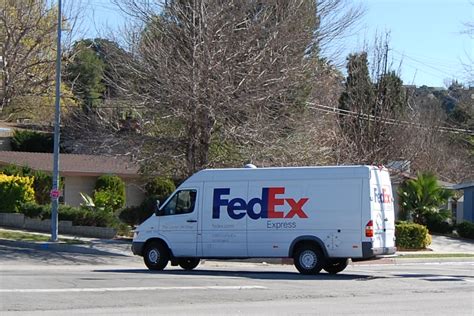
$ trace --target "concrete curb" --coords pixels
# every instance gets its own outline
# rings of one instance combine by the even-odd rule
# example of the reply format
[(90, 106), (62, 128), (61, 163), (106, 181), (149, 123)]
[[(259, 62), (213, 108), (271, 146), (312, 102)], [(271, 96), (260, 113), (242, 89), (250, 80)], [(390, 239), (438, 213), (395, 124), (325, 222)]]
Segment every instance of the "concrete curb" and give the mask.
[(17, 248), (22, 248), (27, 249), (44, 251), (63, 252), (83, 254), (105, 256), (121, 256), (126, 257), (126, 255), (119, 253), (111, 251), (107, 251), (96, 249), (91, 245), (74, 245), (58, 242), (60, 243), (50, 242), (30, 242), (0, 239), (0, 245)]

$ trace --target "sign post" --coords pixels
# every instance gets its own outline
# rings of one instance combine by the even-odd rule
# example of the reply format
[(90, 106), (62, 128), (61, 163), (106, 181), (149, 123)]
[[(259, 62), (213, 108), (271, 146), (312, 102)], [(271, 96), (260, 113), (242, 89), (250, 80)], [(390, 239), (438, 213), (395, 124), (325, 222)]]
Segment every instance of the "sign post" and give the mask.
[(51, 195), (52, 201), (51, 224), (51, 241), (56, 242), (58, 241), (58, 217), (59, 193), (59, 144), (60, 122), (60, 96), (61, 74), (61, 27), (62, 21), (61, 4), (61, 0), (58, 0), (58, 9), (57, 32), (57, 48), (56, 71), (55, 108), (54, 140), (53, 169), (53, 175)]

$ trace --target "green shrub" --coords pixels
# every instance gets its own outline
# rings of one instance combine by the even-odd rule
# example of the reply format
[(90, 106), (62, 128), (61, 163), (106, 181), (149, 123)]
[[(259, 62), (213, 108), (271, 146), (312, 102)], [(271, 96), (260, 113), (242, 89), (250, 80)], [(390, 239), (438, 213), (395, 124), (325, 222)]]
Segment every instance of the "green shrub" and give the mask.
[(122, 210), (119, 214), (119, 219), (128, 224), (132, 226), (140, 224), (154, 213), (156, 209), (156, 200), (159, 198), (156, 196), (152, 196), (147, 198), (142, 202), (140, 206), (128, 207)]
[(426, 212), (425, 215), (426, 225), (430, 233), (450, 234), (453, 230), (453, 226), (451, 223), (451, 212), (447, 210), (443, 210), (438, 212)]
[(0, 173), (0, 212), (16, 212), (21, 204), (27, 202), (33, 202), (34, 200), (33, 178), (31, 177), (11, 176)]
[(462, 222), (456, 226), (456, 230), (459, 235), (460, 236), (464, 238), (474, 239), (474, 223), (468, 222)]
[(19, 176), (32, 176), (33, 172), (33, 170), (27, 166), (20, 166), (22, 167), (15, 165), (7, 165), (0, 169), (0, 172), (6, 175), (9, 175), (14, 176), (12, 175)]
[[(112, 227), (119, 221), (117, 220), (113, 214), (105, 210), (90, 210), (85, 208), (79, 207), (74, 207), (60, 204), (58, 210), (58, 220), (63, 220), (72, 221), (73, 225), (80, 226)], [(51, 219), (51, 204), (46, 206), (45, 205), (41, 214), (41, 220)]]
[(113, 175), (103, 175), (98, 178), (96, 183), (94, 195), (94, 202), (96, 205), (98, 207), (106, 209), (110, 211), (114, 211), (123, 207), (124, 207), (126, 198), (125, 184), (121, 178), (117, 176)]
[(30, 177), (34, 177), (33, 188), (35, 192), (35, 202), (41, 205), (50, 203), (50, 193), (52, 186), (52, 176), (42, 171), (35, 171), (30, 168), (26, 166), (21, 167), (14, 165), (7, 165), (1, 169), (1, 172), (7, 175), (12, 175), (25, 177), (26, 176)]
[(399, 222), (396, 226), (395, 232), (396, 236), (396, 241), (397, 247), (404, 249), (423, 249), (427, 247), (431, 242), (431, 237), (428, 232), (428, 230), (425, 226), (413, 223)]
[(145, 186), (147, 193), (148, 197), (142, 202), (140, 206), (128, 207), (123, 209), (119, 214), (119, 218), (124, 222), (132, 226), (140, 224), (154, 213), (156, 209), (156, 201), (158, 200), (162, 203), (174, 192), (176, 188), (173, 181), (171, 179), (163, 177), (156, 177), (149, 181)]
[(400, 218), (405, 219), (411, 219), (416, 223), (426, 225), (426, 215), (437, 210), (448, 201), (449, 198), (453, 195), (452, 191), (442, 188), (439, 184), (435, 175), (431, 173), (419, 173), (417, 179), (405, 181), (399, 188), (398, 191), (400, 207)]
[(137, 225), (140, 223), (140, 214), (142, 210), (141, 206), (130, 206), (132, 207), (127, 207), (123, 209), (119, 212), (119, 219), (123, 222), (127, 224), (132, 226)]
[(52, 134), (43, 133), (32, 131), (26, 131), (16, 130), (13, 135), (11, 145), (13, 151), (35, 152), (52, 153), (53, 151), (53, 139)]
[(41, 171), (36, 171), (32, 174), (34, 179), (33, 185), (35, 193), (35, 202), (41, 205), (47, 204), (51, 201), (50, 193), (52, 186), (52, 177), (51, 175)]
[(113, 214), (106, 210), (83, 210), (79, 217), (72, 221), (74, 225), (90, 226), (105, 227), (113, 227), (116, 221), (116, 220)]
[(156, 197), (155, 200), (158, 199), (162, 203), (174, 192), (176, 188), (174, 183), (171, 179), (163, 177), (155, 177), (146, 184), (145, 187), (148, 196)]
[(105, 210), (111, 213), (123, 206), (122, 200), (113, 193), (115, 192), (109, 191), (95, 191), (93, 200), (94, 202), (95, 208), (101, 210)]
[(46, 209), (51, 206), (47, 205), (40, 205), (35, 203), (29, 202), (27, 203), (22, 203), (18, 208), (18, 212), (23, 214), (27, 217), (32, 218), (39, 218), (43, 219), (43, 214), (47, 211)]
[(124, 183), (121, 178), (115, 175), (102, 175), (96, 180), (95, 189), (95, 190), (99, 191), (106, 190), (116, 191), (118, 192), (123, 190), (125, 193), (125, 187)]

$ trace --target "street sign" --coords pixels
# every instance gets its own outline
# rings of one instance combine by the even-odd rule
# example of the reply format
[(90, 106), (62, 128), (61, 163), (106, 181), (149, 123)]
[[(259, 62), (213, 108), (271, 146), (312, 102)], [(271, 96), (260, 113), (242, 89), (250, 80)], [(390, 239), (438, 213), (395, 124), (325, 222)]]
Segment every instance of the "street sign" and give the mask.
[(51, 199), (55, 200), (59, 198), (61, 194), (60, 190), (58, 189), (53, 189), (50, 191), (50, 195)]

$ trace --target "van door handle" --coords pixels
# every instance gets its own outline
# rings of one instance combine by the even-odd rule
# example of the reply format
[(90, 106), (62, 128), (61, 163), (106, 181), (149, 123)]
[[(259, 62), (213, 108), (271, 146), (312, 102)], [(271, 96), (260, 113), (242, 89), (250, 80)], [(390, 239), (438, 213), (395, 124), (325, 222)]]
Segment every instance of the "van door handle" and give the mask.
[(190, 223), (196, 223), (197, 221), (198, 220), (188, 219), (187, 222)]

